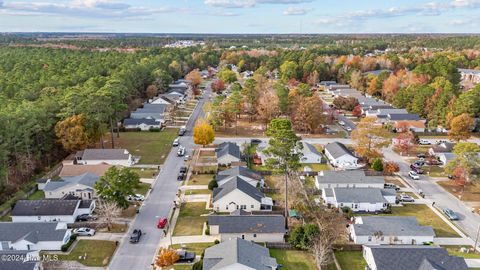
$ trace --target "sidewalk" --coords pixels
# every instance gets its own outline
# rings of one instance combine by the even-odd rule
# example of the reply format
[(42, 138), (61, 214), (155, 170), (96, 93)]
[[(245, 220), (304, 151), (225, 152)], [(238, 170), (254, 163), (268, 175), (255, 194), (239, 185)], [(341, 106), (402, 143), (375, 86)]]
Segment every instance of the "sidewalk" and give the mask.
[(433, 242), (437, 245), (465, 245), (472, 246), (474, 245), (474, 241), (468, 238), (455, 238), (443, 237), (445, 238), (439, 237), (440, 238), (435, 237)]

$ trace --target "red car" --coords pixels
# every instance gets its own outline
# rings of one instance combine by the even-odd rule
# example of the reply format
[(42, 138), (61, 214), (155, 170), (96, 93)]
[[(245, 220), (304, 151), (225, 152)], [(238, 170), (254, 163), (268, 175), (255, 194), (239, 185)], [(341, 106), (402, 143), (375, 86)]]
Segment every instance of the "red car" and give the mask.
[(165, 228), (166, 225), (168, 221), (167, 222), (167, 218), (163, 218), (165, 217), (161, 218), (158, 220), (157, 227), (158, 229), (162, 229)]

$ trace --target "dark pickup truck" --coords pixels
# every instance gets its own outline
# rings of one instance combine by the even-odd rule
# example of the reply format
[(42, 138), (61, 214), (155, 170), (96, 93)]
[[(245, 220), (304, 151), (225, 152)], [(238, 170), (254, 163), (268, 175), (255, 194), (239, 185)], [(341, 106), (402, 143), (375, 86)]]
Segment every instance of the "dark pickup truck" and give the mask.
[(138, 243), (142, 235), (142, 231), (139, 229), (134, 229), (134, 231), (133, 231), (131, 236), (130, 237), (130, 243)]
[(194, 252), (189, 252), (185, 250), (181, 249), (179, 250), (177, 250), (177, 255), (179, 256), (179, 260), (176, 262), (186, 262), (191, 263), (195, 260), (196, 256), (196, 253)]

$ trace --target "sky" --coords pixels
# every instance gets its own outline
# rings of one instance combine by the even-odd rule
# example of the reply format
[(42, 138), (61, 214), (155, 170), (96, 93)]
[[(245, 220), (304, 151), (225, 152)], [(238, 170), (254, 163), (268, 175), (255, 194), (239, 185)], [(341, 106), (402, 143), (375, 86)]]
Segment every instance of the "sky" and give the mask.
[(355, 0), (169, 0), (13, 0), (0, 0), (0, 32), (107, 32), (132, 33), (305, 33), (480, 33), (480, 0)]

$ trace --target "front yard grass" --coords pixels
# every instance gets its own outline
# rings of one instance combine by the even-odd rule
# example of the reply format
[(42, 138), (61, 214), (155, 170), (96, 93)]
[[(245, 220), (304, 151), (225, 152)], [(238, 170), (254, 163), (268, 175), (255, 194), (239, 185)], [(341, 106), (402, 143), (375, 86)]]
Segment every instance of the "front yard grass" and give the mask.
[(194, 202), (190, 203), (185, 203), (181, 205), (179, 216), (176, 223), (173, 235), (175, 236), (196, 235), (202, 235), (203, 229), (203, 225), (207, 220), (207, 216), (200, 216), (203, 214), (207, 214), (208, 210), (205, 209), (207, 203), (203, 202)]
[[(112, 241), (98, 240), (78, 240), (78, 242), (71, 252), (66, 255), (58, 255), (59, 260), (77, 261), (82, 264), (86, 266), (99, 267), (108, 265), (109, 262), (116, 248), (116, 244)], [(80, 259), (80, 256), (85, 256), (86, 254), (86, 259)]]
[(445, 181), (438, 181), (437, 184), (438, 184), (453, 195), (463, 201), (480, 201), (480, 184), (468, 184), (463, 187), (452, 180), (447, 180)]
[(363, 255), (361, 251), (336, 251), (334, 254), (338, 262), (341, 267), (341, 269), (356, 270), (363, 270), (365, 269), (367, 265), (365, 259), (364, 261)]
[(150, 188), (151, 186), (150, 184), (146, 183), (140, 183), (138, 187), (134, 189), (135, 194), (137, 194), (146, 195), (146, 194)]
[(304, 167), (308, 167), (313, 170), (311, 171), (317, 172), (329, 170), (331, 170), (331, 169), (328, 164), (301, 164), (301, 166), (300, 170), (303, 171)]
[(317, 269), (312, 255), (304, 251), (294, 250), (270, 249), (270, 256), (276, 258), (278, 263), (283, 265), (282, 269), (287, 270), (295, 270), (299, 269), (306, 270), (315, 270)]
[(214, 245), (216, 245), (212, 242), (208, 243), (197, 243), (179, 244), (175, 244), (171, 246), (170, 247), (174, 249), (181, 249), (183, 245), (188, 252), (195, 252), (197, 255), (201, 255), (204, 251), (205, 249)]
[(42, 190), (38, 190), (36, 191), (29, 196), (28, 197), (27, 199), (30, 200), (37, 200), (44, 199), (45, 197), (44, 191)]
[(443, 168), (439, 166), (423, 166), (422, 169), (424, 169), (426, 174), (427, 172), (430, 177), (447, 177), (447, 175), (444, 171), (444, 168)]
[(188, 185), (208, 185), (208, 183), (212, 180), (214, 175), (212, 174), (192, 174), (188, 182)]
[(189, 195), (204, 194), (212, 194), (212, 191), (208, 189), (190, 189), (185, 191), (185, 195)]
[(407, 205), (396, 207), (392, 207), (392, 214), (378, 214), (380, 215), (403, 216), (412, 216), (416, 217), (420, 225), (427, 226), (431, 226), (434, 230), (437, 237), (460, 237), (457, 233), (434, 212), (427, 206), (422, 204), (405, 204)]
[(119, 148), (126, 148), (132, 155), (141, 157), (139, 164), (163, 164), (171, 149), (173, 140), (178, 136), (178, 129), (168, 128), (170, 129), (165, 129), (160, 132), (124, 132), (120, 134), (120, 138), (118, 138), (117, 144)]
[(394, 184), (401, 188), (404, 188), (405, 186), (401, 180), (396, 176), (386, 176), (385, 178), (385, 182), (388, 183)]
[[(474, 252), (470, 249), (473, 249), (473, 247), (471, 246), (449, 245), (445, 246), (441, 246), (445, 248), (446, 248), (449, 254), (450, 255), (455, 256), (462, 257), (466, 259), (480, 259), (480, 253)], [(469, 253), (461, 252), (461, 248), (466, 248), (470, 250), (470, 252)]]
[(131, 170), (137, 173), (140, 177), (141, 178), (156, 178), (154, 177), (158, 174), (158, 170), (157, 169), (147, 168), (131, 168)]

